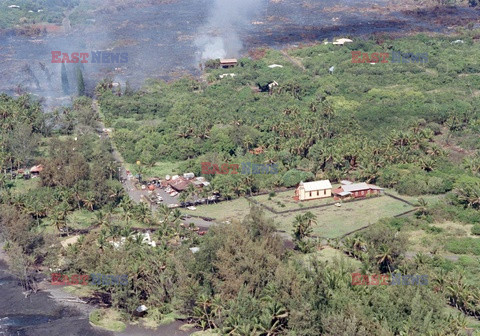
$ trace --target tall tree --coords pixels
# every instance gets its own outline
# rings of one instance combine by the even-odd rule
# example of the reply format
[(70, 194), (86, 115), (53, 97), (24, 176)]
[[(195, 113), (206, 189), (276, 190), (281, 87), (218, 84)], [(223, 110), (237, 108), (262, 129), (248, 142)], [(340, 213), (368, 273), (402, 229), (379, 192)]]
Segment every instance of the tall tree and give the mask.
[(61, 75), (62, 89), (65, 95), (67, 95), (70, 93), (70, 89), (69, 84), (65, 63), (62, 63), (61, 70)]
[(85, 94), (85, 86), (83, 74), (81, 69), (79, 67), (76, 69), (77, 81), (77, 92), (79, 96), (84, 96)]

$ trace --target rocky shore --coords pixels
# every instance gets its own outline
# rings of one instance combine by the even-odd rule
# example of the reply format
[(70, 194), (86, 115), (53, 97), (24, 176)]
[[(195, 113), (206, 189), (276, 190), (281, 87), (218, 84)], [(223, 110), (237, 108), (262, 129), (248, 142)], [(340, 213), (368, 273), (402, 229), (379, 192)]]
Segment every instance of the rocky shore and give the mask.
[(189, 336), (190, 332), (179, 331), (182, 322), (177, 322), (152, 330), (129, 324), (124, 332), (112, 332), (93, 327), (90, 323), (88, 317), (89, 313), (97, 307), (84, 303), (79, 299), (64, 291), (62, 287), (50, 285), (48, 281), (40, 282), (38, 293), (26, 293), (16, 279), (8, 273), (8, 267), (3, 249), (3, 244), (0, 244), (0, 336), (78, 336), (148, 336), (152, 335), (169, 336)]

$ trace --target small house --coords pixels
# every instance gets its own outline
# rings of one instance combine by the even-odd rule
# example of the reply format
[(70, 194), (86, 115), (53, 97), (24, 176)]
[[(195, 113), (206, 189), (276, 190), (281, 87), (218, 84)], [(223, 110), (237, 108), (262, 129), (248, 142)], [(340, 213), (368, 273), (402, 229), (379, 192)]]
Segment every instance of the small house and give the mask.
[(41, 165), (37, 165), (30, 168), (30, 172), (31, 176), (39, 176), (39, 174), (43, 171), (44, 167), (44, 166), (40, 164)]
[(338, 188), (332, 191), (335, 200), (350, 198), (357, 198), (366, 197), (370, 195), (377, 195), (381, 193), (383, 189), (374, 185), (363, 182), (364, 183), (359, 183), (343, 184)]
[(179, 177), (175, 179), (172, 179), (169, 183), (170, 187), (176, 191), (179, 192), (186, 190), (191, 183), (189, 180), (183, 178), (183, 177)]
[(235, 67), (238, 63), (237, 59), (220, 59), (220, 66), (223, 68), (230, 68)]
[(306, 182), (300, 182), (300, 183), (295, 192), (295, 199), (300, 201), (316, 199), (331, 197), (332, 193), (332, 186), (329, 180), (320, 180), (322, 181)]
[(333, 42), (333, 45), (342, 45), (342, 46), (346, 43), (350, 43), (354, 42), (350, 39), (344, 38), (340, 38)]
[(192, 172), (188, 173), (184, 173), (183, 176), (184, 178), (189, 180), (195, 178), (195, 174)]
[(249, 153), (256, 155), (259, 155), (264, 153), (264, 148), (261, 146), (257, 147), (252, 150), (249, 150)]

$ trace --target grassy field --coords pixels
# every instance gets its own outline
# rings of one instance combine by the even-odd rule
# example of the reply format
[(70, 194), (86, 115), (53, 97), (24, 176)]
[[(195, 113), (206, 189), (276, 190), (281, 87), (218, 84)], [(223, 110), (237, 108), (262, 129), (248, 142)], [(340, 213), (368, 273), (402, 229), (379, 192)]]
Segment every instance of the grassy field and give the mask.
[(342, 260), (356, 268), (360, 269), (362, 265), (360, 261), (353, 258), (347, 256), (340, 251), (331, 247), (327, 246), (327, 247), (316, 251), (312, 253), (304, 254), (297, 254), (296, 257), (300, 259), (304, 263), (309, 264), (313, 260), (318, 260), (324, 262), (331, 262), (335, 259)]
[(182, 209), (182, 212), (192, 215), (208, 217), (213, 218), (218, 222), (232, 221), (233, 219), (242, 220), (249, 212), (250, 207), (248, 201), (244, 198), (241, 198), (230, 201), (222, 202), (214, 204), (208, 205), (198, 206), (196, 211), (186, 209)]
[(401, 198), (414, 204), (416, 204), (417, 203), (419, 198), (423, 198), (428, 204), (432, 204), (445, 197), (445, 195), (444, 194), (434, 195), (411, 196), (401, 195), (393, 189), (385, 189), (385, 192)]
[(11, 190), (13, 194), (26, 194), (30, 191), (39, 187), (39, 178), (35, 178), (27, 180), (26, 180), (22, 178), (15, 178), (17, 179), (9, 180), (7, 178), (7, 185), (11, 187), (10, 191)]
[[(314, 234), (326, 238), (335, 238), (376, 222), (380, 219), (390, 217), (407, 211), (413, 209), (413, 207), (387, 196), (383, 196), (350, 203), (343, 203), (341, 207), (331, 206), (310, 210), (317, 218), (318, 223), (313, 229)], [(293, 228), (292, 224), (296, 216), (302, 212), (291, 213), (277, 216), (276, 221), (278, 228), (288, 233), (292, 232)]]
[[(301, 209), (305, 207), (309, 207), (322, 205), (335, 202), (332, 197), (328, 197), (320, 199), (305, 201), (295, 201), (293, 198), (295, 194), (295, 190), (291, 190), (277, 193), (273, 198), (268, 195), (262, 195), (254, 197), (254, 199), (271, 208), (279, 212), (284, 211)], [(337, 188), (337, 185), (332, 187)]]
[[(271, 198), (268, 194), (264, 195), (256, 196), (255, 199), (265, 205), (279, 212), (293, 210), (301, 209), (306, 207), (319, 206), (321, 205), (335, 202), (333, 198), (331, 197), (321, 199), (305, 201), (295, 201), (293, 198), (295, 194), (294, 190), (289, 190), (291, 191), (279, 192)], [(418, 203), (418, 198), (422, 198), (426, 200), (428, 204), (432, 204), (441, 199), (445, 195), (426, 195), (418, 197), (416, 196), (409, 196), (401, 195), (393, 189), (385, 189), (385, 192), (401, 198), (414, 204)], [(333, 185), (334, 190), (341, 185)]]
[[(309, 210), (317, 216), (318, 223), (314, 228), (314, 234), (326, 238), (333, 238), (338, 237), (370, 224), (376, 223), (379, 219), (393, 216), (413, 209), (413, 207), (387, 196), (372, 198), (356, 202), (344, 203), (341, 207), (331, 206)], [(215, 218), (217, 222), (230, 221), (234, 219), (242, 220), (249, 211), (249, 205), (247, 199), (241, 198), (231, 201), (197, 207), (197, 211), (186, 210), (182, 210), (186, 213), (193, 215)], [(292, 224), (296, 216), (303, 213), (302, 211), (286, 214), (275, 215), (270, 212), (265, 210), (268, 217), (274, 218), (278, 229), (284, 231), (288, 234), (292, 233), (293, 228)], [(255, 199), (260, 200), (263, 196), (259, 196)]]

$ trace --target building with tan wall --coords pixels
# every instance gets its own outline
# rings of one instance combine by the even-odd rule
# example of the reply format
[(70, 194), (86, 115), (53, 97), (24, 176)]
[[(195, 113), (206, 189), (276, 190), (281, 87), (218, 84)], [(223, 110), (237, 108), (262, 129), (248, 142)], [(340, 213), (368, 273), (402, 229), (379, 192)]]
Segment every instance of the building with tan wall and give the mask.
[(306, 182), (301, 182), (297, 188), (295, 194), (295, 199), (302, 201), (307, 200), (318, 199), (322, 198), (331, 197), (332, 193), (332, 186), (329, 180), (320, 180), (322, 181)]

